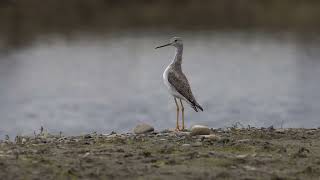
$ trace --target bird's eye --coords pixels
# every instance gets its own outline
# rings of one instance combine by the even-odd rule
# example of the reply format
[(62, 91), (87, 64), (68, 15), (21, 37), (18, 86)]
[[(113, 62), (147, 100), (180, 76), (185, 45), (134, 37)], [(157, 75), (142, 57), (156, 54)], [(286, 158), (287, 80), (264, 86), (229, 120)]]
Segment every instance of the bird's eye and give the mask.
[(177, 40), (174, 41), (177, 42)]

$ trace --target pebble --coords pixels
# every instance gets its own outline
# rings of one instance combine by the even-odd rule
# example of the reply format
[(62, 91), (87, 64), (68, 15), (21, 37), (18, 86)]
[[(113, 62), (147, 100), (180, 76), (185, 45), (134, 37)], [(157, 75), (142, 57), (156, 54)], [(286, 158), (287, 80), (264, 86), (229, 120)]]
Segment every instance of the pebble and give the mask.
[(117, 134), (110, 134), (112, 135), (107, 135), (108, 138), (114, 138), (118, 136)]
[(283, 128), (279, 129), (276, 129), (275, 132), (278, 133), (284, 134), (285, 133), (285, 129), (281, 129)]
[(317, 131), (315, 130), (310, 130), (306, 131), (307, 134), (312, 135)]
[(82, 156), (84, 158), (90, 155), (90, 153), (88, 152), (86, 153)]
[(252, 141), (249, 139), (241, 139), (237, 141), (240, 143), (246, 143)]
[(256, 171), (254, 170), (258, 169), (252, 166), (250, 166), (246, 165), (242, 167), (245, 169), (251, 171)]
[(237, 155), (236, 158), (243, 159), (243, 158), (247, 158), (248, 156), (248, 154), (240, 154), (242, 155)]
[(176, 135), (181, 137), (184, 136), (189, 136), (190, 134), (190, 132), (184, 131), (178, 131), (180, 132), (175, 132)]
[(134, 131), (135, 134), (142, 134), (152, 132), (154, 131), (154, 127), (151, 126), (147, 124), (140, 124), (136, 126), (133, 131)]
[(163, 134), (168, 133), (174, 132), (175, 131), (170, 129), (166, 129), (162, 131), (159, 132)]
[(27, 140), (26, 138), (22, 138), (21, 143), (24, 144), (28, 141)]
[(183, 144), (180, 146), (185, 147), (190, 147), (192, 145), (188, 144)]
[(202, 142), (196, 142), (191, 145), (194, 147), (198, 147), (202, 146)]
[(208, 135), (199, 135), (200, 138), (203, 138), (211, 140), (219, 140), (222, 138), (219, 136), (214, 134), (210, 134)]
[(192, 136), (201, 135), (208, 135), (210, 134), (210, 130), (207, 126), (199, 125), (194, 125), (191, 129), (191, 134)]

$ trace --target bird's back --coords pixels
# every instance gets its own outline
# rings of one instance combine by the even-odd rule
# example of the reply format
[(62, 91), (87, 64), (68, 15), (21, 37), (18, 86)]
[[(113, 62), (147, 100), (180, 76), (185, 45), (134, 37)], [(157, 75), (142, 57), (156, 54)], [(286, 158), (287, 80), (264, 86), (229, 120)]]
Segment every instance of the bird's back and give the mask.
[(172, 95), (176, 97), (184, 100), (187, 102), (197, 111), (197, 107), (201, 110), (203, 110), (201, 106), (199, 105), (195, 99), (191, 90), (191, 88), (188, 81), (186, 77), (182, 71), (181, 64), (176, 64), (172, 63), (174, 64), (169, 65), (165, 71), (164, 73), (164, 77), (165, 83), (168, 87), (171, 92)]
[(186, 100), (185, 99), (176, 89), (169, 81), (169, 73), (173, 72), (172, 71), (171, 63), (165, 70), (163, 74), (163, 79), (164, 83), (168, 89), (170, 94), (175, 97), (178, 98), (182, 99)]

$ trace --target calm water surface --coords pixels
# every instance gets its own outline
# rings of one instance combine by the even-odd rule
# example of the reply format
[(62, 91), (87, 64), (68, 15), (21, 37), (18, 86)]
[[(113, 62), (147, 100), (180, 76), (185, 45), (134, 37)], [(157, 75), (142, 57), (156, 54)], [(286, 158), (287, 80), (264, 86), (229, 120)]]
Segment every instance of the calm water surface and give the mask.
[[(174, 54), (174, 48), (165, 48), (154, 51), (155, 46), (165, 43), (170, 36), (156, 33), (130, 33), (98, 37), (84, 36), (67, 40), (57, 37), (47, 37), (39, 39), (27, 47), (16, 50), (12, 50), (0, 56), (0, 136), (20, 134), (31, 134), (42, 125), (50, 132), (57, 133), (61, 131), (66, 134), (88, 133), (93, 131), (102, 132), (109, 132), (113, 130), (119, 132), (130, 131), (137, 123), (144, 122), (154, 125), (158, 129), (175, 127), (175, 105), (162, 82), (162, 73), (171, 60)], [(186, 122), (188, 126), (195, 124), (202, 124), (214, 127), (226, 127), (238, 122), (244, 125), (286, 127), (320, 127), (320, 85), (319, 81), (320, 73), (320, 58), (319, 43), (305, 41), (301, 42), (296, 38), (261, 34), (257, 33), (252, 35), (236, 33), (198, 33), (194, 34), (182, 33), (185, 45), (183, 68), (191, 84), (193, 92), (205, 111), (198, 114), (188, 107), (186, 111)]]

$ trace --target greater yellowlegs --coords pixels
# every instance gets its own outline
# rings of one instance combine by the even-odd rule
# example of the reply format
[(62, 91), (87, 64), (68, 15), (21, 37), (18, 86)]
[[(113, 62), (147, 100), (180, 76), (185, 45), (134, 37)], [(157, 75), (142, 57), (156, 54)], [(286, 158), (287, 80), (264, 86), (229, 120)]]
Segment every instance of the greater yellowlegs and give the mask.
[[(190, 104), (193, 109), (194, 109), (197, 113), (199, 108), (203, 112), (203, 108), (198, 104), (193, 95), (188, 81), (186, 77), (182, 71), (181, 65), (182, 63), (183, 43), (181, 38), (177, 37), (172, 37), (174, 38), (171, 38), (169, 43), (155, 48), (156, 49), (168, 46), (173, 46), (177, 49), (176, 50), (175, 56), (173, 60), (168, 66), (165, 70), (163, 74), (163, 78), (164, 82), (168, 89), (170, 94), (173, 96), (177, 108), (176, 111), (177, 111), (176, 118), (176, 130), (183, 130), (185, 129), (184, 122), (184, 107), (182, 101), (183, 100), (189, 104)], [(178, 98), (179, 100), (181, 105), (182, 117), (182, 129), (180, 129), (179, 124), (179, 106), (177, 100)]]

